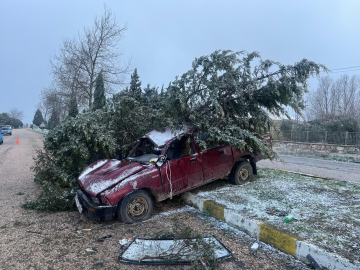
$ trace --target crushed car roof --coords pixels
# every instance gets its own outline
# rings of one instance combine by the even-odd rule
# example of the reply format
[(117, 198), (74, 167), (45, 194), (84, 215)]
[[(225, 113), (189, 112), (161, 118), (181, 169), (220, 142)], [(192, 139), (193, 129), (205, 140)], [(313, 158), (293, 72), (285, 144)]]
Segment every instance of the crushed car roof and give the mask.
[(159, 147), (164, 145), (169, 141), (178, 136), (184, 133), (189, 132), (191, 128), (189, 127), (184, 127), (183, 129), (175, 130), (172, 131), (170, 128), (166, 128), (164, 132), (154, 130), (145, 135), (145, 137), (147, 137), (154, 143)]

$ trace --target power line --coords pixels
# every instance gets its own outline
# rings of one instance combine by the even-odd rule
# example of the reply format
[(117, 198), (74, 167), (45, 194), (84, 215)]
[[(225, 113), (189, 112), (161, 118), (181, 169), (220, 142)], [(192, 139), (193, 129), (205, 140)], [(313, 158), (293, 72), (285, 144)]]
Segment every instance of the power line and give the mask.
[(356, 68), (360, 68), (360, 66), (352, 66), (354, 67), (349, 67), (341, 68), (331, 69), (334, 70), (338, 70), (347, 69)]
[(360, 69), (355, 69), (351, 70), (346, 70), (342, 71), (330, 72), (332, 73), (336, 73), (347, 72), (356, 71), (360, 70)]
[[(323, 73), (336, 73), (347, 72), (356, 71), (360, 70), (360, 66), (355, 66), (351, 67), (346, 67), (342, 68), (330, 69), (330, 71), (329, 72), (323, 71), (320, 72)], [(335, 70), (337, 71), (334, 71)]]

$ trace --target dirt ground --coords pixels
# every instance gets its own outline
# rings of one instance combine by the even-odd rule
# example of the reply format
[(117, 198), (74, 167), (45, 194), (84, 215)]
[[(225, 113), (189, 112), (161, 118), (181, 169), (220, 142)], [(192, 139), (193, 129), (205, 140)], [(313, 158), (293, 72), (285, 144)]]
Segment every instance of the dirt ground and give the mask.
[[(220, 269), (308, 269), (305, 265), (295, 260), (290, 256), (282, 253), (262, 243), (256, 253), (249, 248), (257, 241), (239, 231), (200, 213), (196, 210), (186, 206), (176, 200), (163, 202), (156, 205), (153, 217), (148, 221), (132, 225), (124, 224), (115, 220), (111, 222), (97, 222), (89, 220), (75, 212), (42, 213), (32, 210), (25, 210), (20, 207), (28, 199), (36, 199), (40, 191), (33, 178), (30, 168), (33, 163), (33, 157), (36, 148), (42, 147), (42, 135), (24, 129), (13, 131), (13, 135), (4, 137), (4, 144), (0, 146), (0, 195), (1, 201), (0, 208), (1, 212), (0, 227), (0, 269), (189, 269), (189, 266), (145, 266), (126, 264), (119, 261), (120, 247), (119, 241), (125, 237), (136, 237), (151, 238), (163, 235), (172, 230), (176, 222), (192, 228), (192, 230), (204, 236), (209, 235), (214, 235), (233, 252), (233, 258), (221, 262)], [(15, 145), (16, 137), (19, 137), (20, 145)], [(94, 252), (87, 253), (86, 249), (90, 249)]]

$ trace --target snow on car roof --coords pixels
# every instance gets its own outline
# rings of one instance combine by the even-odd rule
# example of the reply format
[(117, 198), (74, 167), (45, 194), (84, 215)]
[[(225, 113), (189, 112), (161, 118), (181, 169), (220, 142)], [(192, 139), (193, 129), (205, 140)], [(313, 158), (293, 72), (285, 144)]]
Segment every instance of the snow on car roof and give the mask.
[(168, 141), (181, 134), (186, 132), (187, 129), (178, 130), (172, 131), (170, 128), (166, 128), (164, 132), (162, 132), (154, 130), (145, 135), (157, 145), (157, 146), (161, 146), (165, 145)]

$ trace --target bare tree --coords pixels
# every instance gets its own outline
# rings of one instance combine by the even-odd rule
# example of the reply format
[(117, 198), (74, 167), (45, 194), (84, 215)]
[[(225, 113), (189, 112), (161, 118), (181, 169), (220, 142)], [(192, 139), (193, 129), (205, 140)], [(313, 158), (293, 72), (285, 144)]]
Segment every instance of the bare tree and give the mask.
[(122, 60), (123, 53), (118, 47), (124, 33), (127, 29), (126, 25), (119, 27), (117, 23), (115, 15), (105, 7), (103, 17), (94, 19), (94, 24), (92, 28), (84, 28), (83, 32), (76, 38), (71, 40), (69, 39), (64, 41), (59, 53), (52, 58), (50, 62), (51, 63), (55, 84), (58, 89), (59, 94), (69, 100), (76, 92), (76, 97), (80, 106), (85, 106), (85, 101), (88, 108), (92, 108), (94, 87), (96, 78), (99, 72), (102, 71), (104, 76), (105, 88), (110, 93), (113, 88), (122, 84), (129, 69), (130, 65), (130, 61), (126, 63)]
[(310, 111), (314, 118), (318, 118), (322, 119), (325, 118), (330, 117), (331, 113), (331, 107), (332, 99), (331, 88), (333, 84), (333, 80), (328, 76), (324, 77), (320, 77), (319, 85), (316, 92), (312, 95), (310, 99), (311, 107)]
[(16, 120), (20, 120), (21, 121), (23, 119), (24, 115), (23, 111), (21, 111), (15, 108), (12, 108), (8, 113), (9, 116), (11, 120), (13, 128), (15, 126), (16, 122)]
[(8, 113), (10, 117), (10, 118), (15, 119), (22, 120), (24, 116), (24, 115), (23, 111), (21, 111), (15, 108), (12, 108)]
[(360, 77), (357, 75), (350, 76), (345, 74), (335, 81), (328, 76), (320, 78), (319, 84), (317, 89), (310, 97), (310, 113), (312, 119), (332, 120), (344, 117), (349, 117), (360, 118)]
[(60, 120), (66, 117), (66, 114), (68, 106), (68, 100), (66, 95), (65, 97), (61, 91), (57, 91), (55, 87), (49, 87), (51, 88), (46, 88), (42, 90), (41, 97), (41, 102), (40, 102), (43, 114), (44, 119), (49, 120), (51, 116), (55, 116), (59, 118)]

